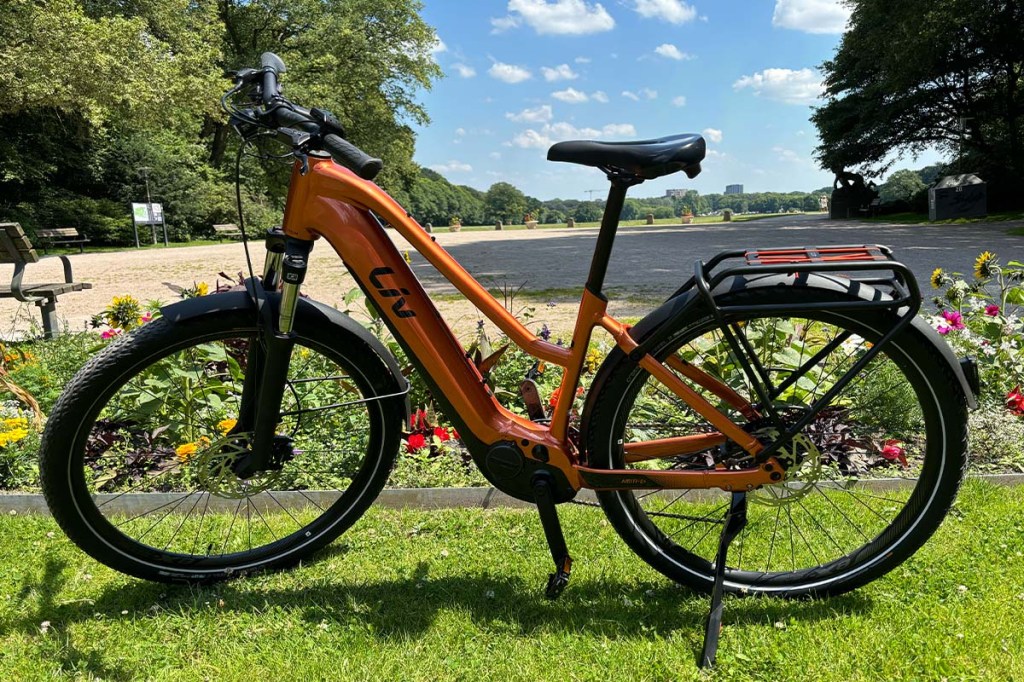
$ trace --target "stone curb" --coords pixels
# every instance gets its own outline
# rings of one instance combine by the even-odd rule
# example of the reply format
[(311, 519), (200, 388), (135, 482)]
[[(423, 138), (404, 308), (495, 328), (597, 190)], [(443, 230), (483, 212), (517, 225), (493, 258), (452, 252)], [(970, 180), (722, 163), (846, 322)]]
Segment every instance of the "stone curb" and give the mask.
[[(375, 506), (396, 509), (520, 508), (532, 507), (532, 504), (513, 498), (490, 487), (473, 488), (445, 488), (385, 489), (374, 502)], [(328, 503), (334, 494), (326, 492), (307, 491), (303, 493), (287, 492), (264, 493), (253, 498), (260, 508), (268, 511), (299, 508), (314, 503)], [(126, 513), (150, 509), (161, 504), (177, 501), (180, 495), (172, 493), (135, 493), (118, 495), (111, 494), (108, 509), (113, 512)], [(0, 493), (0, 513), (7, 515), (29, 514), (50, 515), (44, 497), (39, 494), (15, 493)], [(1024, 474), (971, 475), (972, 480), (982, 480), (996, 485), (1011, 486), (1024, 484)], [(236, 501), (211, 498), (210, 510), (234, 510)], [(896, 487), (892, 480), (858, 482), (858, 486), (881, 489)], [(724, 494), (719, 491), (694, 491), (689, 499), (704, 499)], [(575, 500), (587, 502), (597, 501), (593, 491), (581, 490)], [(191, 505), (186, 501), (183, 508)]]

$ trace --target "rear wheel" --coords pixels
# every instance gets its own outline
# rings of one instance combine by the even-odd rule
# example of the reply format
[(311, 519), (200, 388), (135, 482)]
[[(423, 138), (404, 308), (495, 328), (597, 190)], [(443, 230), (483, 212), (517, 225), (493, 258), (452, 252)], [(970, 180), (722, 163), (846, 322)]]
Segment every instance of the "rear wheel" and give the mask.
[(385, 397), (395, 392), (393, 375), (373, 349), (353, 334), (339, 340), (339, 328), (296, 323), (296, 340), (269, 469), (244, 479), (235, 475), (235, 464), (248, 453), (248, 434), (233, 432), (243, 385), (248, 347), (258, 338), (251, 311), (223, 311), (178, 323), (161, 318), (100, 352), (79, 372), (61, 397), (48, 422), (41, 450), (41, 474), (44, 491), (54, 516), (73, 541), (99, 561), (134, 576), (163, 581), (212, 581), (251, 571), (290, 566), (334, 539), (358, 519), (383, 487), (395, 460), (404, 416), (402, 398)]
[[(907, 328), (889, 343), (853, 379), (778, 455), (788, 465), (785, 480), (748, 493), (748, 524), (729, 550), (725, 590), (792, 596), (837, 594), (867, 583), (903, 562), (934, 533), (953, 501), (965, 467), (966, 410), (963, 392), (935, 347), (917, 331)], [(750, 418), (711, 391), (694, 386), (702, 395), (764, 442), (771, 442), (785, 426), (795, 423), (896, 321), (890, 312), (849, 311), (737, 316), (726, 318), (731, 332), (747, 341), (767, 375), (771, 409), (762, 401), (711, 317), (698, 312), (653, 352), (663, 362), (672, 356), (698, 367), (748, 400), (760, 415)], [(627, 462), (626, 446), (631, 443), (712, 432), (710, 425), (636, 364), (619, 354), (608, 360), (615, 364), (593, 398), (585, 437), (591, 467), (698, 470), (716, 467), (741, 468), (752, 464), (732, 442), (683, 455)], [(668, 490), (599, 492), (603, 508), (619, 534), (646, 561), (668, 577), (702, 591), (711, 590), (715, 552), (729, 497), (722, 491)], [(804, 302), (806, 290), (734, 293), (727, 302), (737, 304)], [(786, 382), (799, 367), (807, 371), (798, 381)]]

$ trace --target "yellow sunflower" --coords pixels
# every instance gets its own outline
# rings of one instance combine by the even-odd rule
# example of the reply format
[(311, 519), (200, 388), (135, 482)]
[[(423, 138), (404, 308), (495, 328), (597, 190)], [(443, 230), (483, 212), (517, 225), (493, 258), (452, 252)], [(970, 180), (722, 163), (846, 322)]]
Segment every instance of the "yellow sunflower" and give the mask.
[(978, 279), (986, 279), (992, 276), (996, 264), (996, 255), (988, 251), (985, 251), (976, 258), (974, 265), (974, 276)]
[(941, 267), (936, 267), (931, 276), (930, 281), (932, 288), (937, 289), (941, 288), (941, 287), (945, 274)]

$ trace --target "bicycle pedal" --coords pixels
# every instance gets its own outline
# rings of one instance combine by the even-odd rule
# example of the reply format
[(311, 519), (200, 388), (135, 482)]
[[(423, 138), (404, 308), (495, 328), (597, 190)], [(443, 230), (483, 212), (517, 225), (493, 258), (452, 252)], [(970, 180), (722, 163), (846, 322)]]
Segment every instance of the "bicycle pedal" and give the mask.
[(563, 561), (561, 567), (557, 569), (555, 573), (549, 574), (549, 577), (545, 592), (545, 596), (551, 600), (557, 599), (562, 593), (569, 582), (571, 575), (572, 558), (566, 556)]

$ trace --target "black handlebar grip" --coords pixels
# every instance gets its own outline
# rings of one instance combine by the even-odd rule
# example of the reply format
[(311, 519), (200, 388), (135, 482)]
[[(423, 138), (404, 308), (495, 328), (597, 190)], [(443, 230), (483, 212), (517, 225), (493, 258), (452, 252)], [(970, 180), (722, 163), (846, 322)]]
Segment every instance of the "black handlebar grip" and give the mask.
[(383, 162), (379, 159), (371, 157), (344, 139), (334, 134), (329, 134), (323, 137), (324, 146), (336, 161), (350, 169), (360, 177), (367, 180), (371, 180), (383, 169)]

